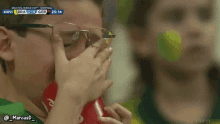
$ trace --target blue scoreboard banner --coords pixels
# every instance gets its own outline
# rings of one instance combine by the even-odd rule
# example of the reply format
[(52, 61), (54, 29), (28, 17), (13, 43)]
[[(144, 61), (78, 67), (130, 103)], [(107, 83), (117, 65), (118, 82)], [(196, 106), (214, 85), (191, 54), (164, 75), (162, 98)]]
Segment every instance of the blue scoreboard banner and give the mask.
[(33, 14), (37, 14), (52, 15), (63, 15), (64, 11), (65, 10), (59, 9), (55, 9), (52, 7), (11, 7), (11, 9), (2, 9), (2, 14), (7, 15), (18, 15)]

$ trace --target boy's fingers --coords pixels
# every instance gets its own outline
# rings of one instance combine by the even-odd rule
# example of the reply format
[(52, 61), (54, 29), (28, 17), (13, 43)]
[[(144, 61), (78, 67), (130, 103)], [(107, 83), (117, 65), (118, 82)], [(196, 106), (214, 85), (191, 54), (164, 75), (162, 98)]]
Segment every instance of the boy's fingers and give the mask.
[(109, 56), (111, 56), (113, 52), (112, 48), (110, 47), (108, 48), (106, 48), (101, 52), (97, 54), (96, 59), (97, 60), (102, 63), (106, 61), (105, 60), (109, 58)]
[(94, 58), (97, 54), (100, 49), (99, 47), (90, 46), (80, 55), (84, 56), (88, 56)]
[(102, 48), (108, 47), (108, 46), (105, 42), (106, 40), (102, 38), (96, 42), (92, 44), (92, 46), (101, 48), (101, 50), (104, 50)]
[(68, 62), (68, 59), (67, 61), (65, 50), (63, 45), (63, 41), (61, 37), (57, 34), (55, 34), (52, 38), (53, 42), (52, 40), (52, 45), (54, 53), (55, 61), (55, 67), (56, 65), (56, 64), (61, 65), (64, 63)]
[(100, 122), (104, 124), (123, 124), (123, 123), (118, 121), (118, 120), (108, 117), (100, 117), (98, 118), (99, 122)]
[(112, 63), (112, 61), (109, 57), (103, 64), (103, 71), (102, 69), (103, 72), (101, 73), (107, 74)]
[(105, 107), (104, 110), (107, 111), (107, 112), (110, 116), (111, 117), (121, 122), (121, 118), (114, 110), (109, 107)]
[(130, 123), (130, 122), (132, 118), (132, 113), (122, 106), (120, 104), (116, 103), (111, 106), (110, 107), (122, 118), (122, 122), (125, 123)]
[(109, 80), (105, 80), (105, 82), (100, 85), (103, 85), (104, 89), (103, 87), (103, 93), (113, 85), (113, 80), (107, 79)]

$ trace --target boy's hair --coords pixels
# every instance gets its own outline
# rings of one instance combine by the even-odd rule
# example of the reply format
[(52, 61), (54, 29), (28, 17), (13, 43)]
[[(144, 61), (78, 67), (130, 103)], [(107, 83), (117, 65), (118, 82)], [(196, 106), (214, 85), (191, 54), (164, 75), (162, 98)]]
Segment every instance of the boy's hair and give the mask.
[[(0, 10), (5, 9), (9, 9), (12, 7), (19, 7), (36, 6), (51, 6), (55, 8), (56, 9), (60, 9), (58, 5), (56, 0), (0, 0)], [(15, 23), (17, 24), (24, 23), (30, 23), (37, 20), (41, 19), (45, 16), (43, 15), (16, 15), (18, 16), (12, 15), (3, 15), (0, 11), (0, 26), (5, 26), (3, 25)], [(5, 27), (8, 29), (15, 31), (18, 35), (22, 37), (26, 37), (27, 33), (27, 28), (11, 28)], [(0, 63), (5, 74), (7, 74), (6, 63), (1, 57), (0, 59)], [(102, 6), (103, 0), (94, 0), (95, 4), (102, 8)], [(103, 15), (103, 11), (102, 9), (102, 13)]]

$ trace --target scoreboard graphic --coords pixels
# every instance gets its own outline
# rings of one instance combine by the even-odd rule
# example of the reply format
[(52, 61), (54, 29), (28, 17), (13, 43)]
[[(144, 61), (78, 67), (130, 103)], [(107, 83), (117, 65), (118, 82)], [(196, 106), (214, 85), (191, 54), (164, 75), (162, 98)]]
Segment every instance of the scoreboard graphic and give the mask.
[(12, 7), (9, 9), (2, 9), (2, 14), (7, 15), (19, 15), (32, 14), (36, 14), (51, 15), (63, 15), (64, 11), (65, 10), (59, 9), (55, 9), (52, 7)]

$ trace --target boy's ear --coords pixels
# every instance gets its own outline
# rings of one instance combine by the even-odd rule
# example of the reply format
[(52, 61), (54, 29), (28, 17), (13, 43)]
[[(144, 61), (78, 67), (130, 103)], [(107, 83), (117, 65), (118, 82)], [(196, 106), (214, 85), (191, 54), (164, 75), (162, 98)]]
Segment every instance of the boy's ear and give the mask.
[(130, 43), (131, 47), (136, 54), (141, 57), (147, 57), (151, 55), (152, 53), (152, 42), (148, 35), (147, 31), (146, 29), (134, 26), (135, 27), (130, 27), (129, 29)]
[(12, 32), (5, 28), (6, 27), (0, 26), (0, 57), (5, 60), (8, 61), (12, 61), (14, 58), (13, 51), (12, 53), (11, 46), (11, 38), (12, 34), (11, 34)]

